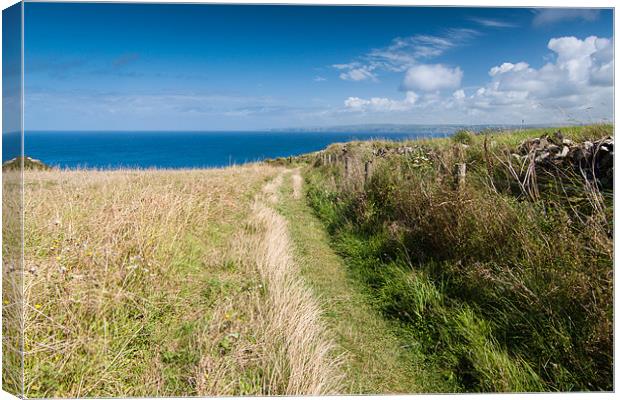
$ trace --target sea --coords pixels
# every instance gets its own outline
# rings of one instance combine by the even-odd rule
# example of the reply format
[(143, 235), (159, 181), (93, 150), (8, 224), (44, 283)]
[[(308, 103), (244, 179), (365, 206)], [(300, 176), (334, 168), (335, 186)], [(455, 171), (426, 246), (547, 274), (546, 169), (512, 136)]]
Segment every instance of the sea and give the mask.
[[(40, 160), (46, 164), (61, 168), (107, 169), (130, 168), (159, 168), (166, 169), (223, 167), (259, 161), (269, 158), (294, 156), (321, 150), (333, 143), (357, 140), (386, 139), (399, 141), (419, 138), (442, 137), (452, 133), (452, 129), (446, 127), (445, 131), (432, 130), (431, 132), (379, 132), (365, 133), (343, 132), (254, 131), (236, 132), (190, 132), (102, 131), (92, 132), (26, 131), (24, 137), (24, 155)], [(3, 162), (14, 157), (16, 151), (10, 147), (19, 145), (19, 137), (4, 135)]]

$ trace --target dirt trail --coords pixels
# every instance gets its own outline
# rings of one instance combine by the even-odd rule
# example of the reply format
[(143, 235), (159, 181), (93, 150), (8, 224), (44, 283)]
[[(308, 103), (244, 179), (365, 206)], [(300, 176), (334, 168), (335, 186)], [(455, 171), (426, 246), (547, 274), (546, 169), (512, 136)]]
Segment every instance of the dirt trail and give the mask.
[(279, 202), (279, 192), (285, 176), (290, 173), (286, 170), (265, 186), (253, 205), (252, 222), (261, 233), (254, 244), (255, 264), (266, 288), (266, 296), (262, 311), (264, 324), (263, 329), (264, 338), (269, 344), (263, 356), (270, 358), (268, 393), (275, 394), (297, 395), (302, 394), (311, 395), (337, 393), (341, 387), (338, 360), (335, 354), (335, 345), (329, 336), (321, 319), (321, 307), (300, 277), (299, 270), (293, 258), (290, 236), (287, 221), (272, 207)]
[(401, 341), (395, 334), (393, 329), (371, 305), (361, 285), (349, 275), (346, 264), (330, 245), (330, 239), (322, 223), (317, 218), (304, 199), (303, 192), (303, 180), (300, 169), (292, 170), (291, 178), (285, 180), (280, 196), (278, 209), (288, 222), (292, 248), (299, 270), (300, 277), (311, 287), (315, 297), (320, 299), (325, 323), (343, 354), (341, 369), (346, 376), (341, 394), (374, 394), (440, 392), (444, 389), (439, 376), (427, 369), (422, 356), (410, 351), (403, 350), (412, 343)]
[(301, 197), (302, 191), (303, 179), (300, 174), (300, 169), (295, 169), (292, 176), (293, 194), (293, 198), (296, 199), (300, 199)]
[[(235, 337), (234, 344), (225, 362), (208, 356), (204, 357), (198, 377), (202, 377), (200, 394), (205, 395), (240, 392), (236, 388), (222, 387), (217, 382), (227, 381), (235, 375), (254, 376), (248, 394), (273, 395), (371, 394), (423, 392), (426, 387), (419, 383), (430, 380), (422, 363), (403, 352), (403, 344), (391, 332), (384, 320), (371, 308), (361, 289), (348, 277), (346, 266), (330, 246), (329, 237), (304, 200), (301, 169), (283, 170), (256, 194), (244, 231), (236, 240), (238, 259), (248, 275), (254, 276), (261, 285), (260, 292), (250, 292), (233, 300), (232, 309), (244, 310), (247, 317), (223, 327), (217, 338)], [(220, 321), (233, 313), (230, 308), (222, 308)], [(261, 371), (258, 375), (252, 375), (252, 371)]]

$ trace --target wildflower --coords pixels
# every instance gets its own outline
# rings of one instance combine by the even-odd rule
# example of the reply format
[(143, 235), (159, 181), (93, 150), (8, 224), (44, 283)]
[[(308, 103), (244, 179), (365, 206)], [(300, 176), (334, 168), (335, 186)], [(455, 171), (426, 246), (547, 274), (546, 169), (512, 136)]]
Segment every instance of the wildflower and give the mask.
[(3, 303), (4, 305), (8, 305), (9, 303), (9, 301), (8, 300), (4, 300)]
[(37, 310), (41, 309), (42, 305), (40, 304), (35, 304), (35, 309), (37, 309)]

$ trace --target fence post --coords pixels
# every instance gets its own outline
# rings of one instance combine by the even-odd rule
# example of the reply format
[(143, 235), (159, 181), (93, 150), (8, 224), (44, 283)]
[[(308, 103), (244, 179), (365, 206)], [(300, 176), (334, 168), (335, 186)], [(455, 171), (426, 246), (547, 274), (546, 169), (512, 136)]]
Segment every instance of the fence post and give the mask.
[(347, 156), (346, 155), (344, 159), (345, 163), (345, 176), (348, 178), (350, 170), (350, 166), (349, 157)]
[(460, 189), (464, 186), (465, 182), (466, 172), (466, 163), (458, 163), (456, 164), (455, 165), (455, 186), (459, 189)]
[(371, 172), (372, 161), (366, 161), (364, 165), (364, 182), (366, 183), (368, 182), (370, 178)]

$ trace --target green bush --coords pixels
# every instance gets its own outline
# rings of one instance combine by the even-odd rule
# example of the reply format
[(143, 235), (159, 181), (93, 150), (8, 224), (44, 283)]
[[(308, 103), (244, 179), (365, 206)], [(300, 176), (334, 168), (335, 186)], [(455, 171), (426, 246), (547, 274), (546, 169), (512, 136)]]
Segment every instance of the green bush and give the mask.
[(474, 134), (471, 132), (467, 130), (462, 129), (455, 132), (451, 137), (452, 141), (455, 143), (470, 145), (473, 143), (474, 139)]

